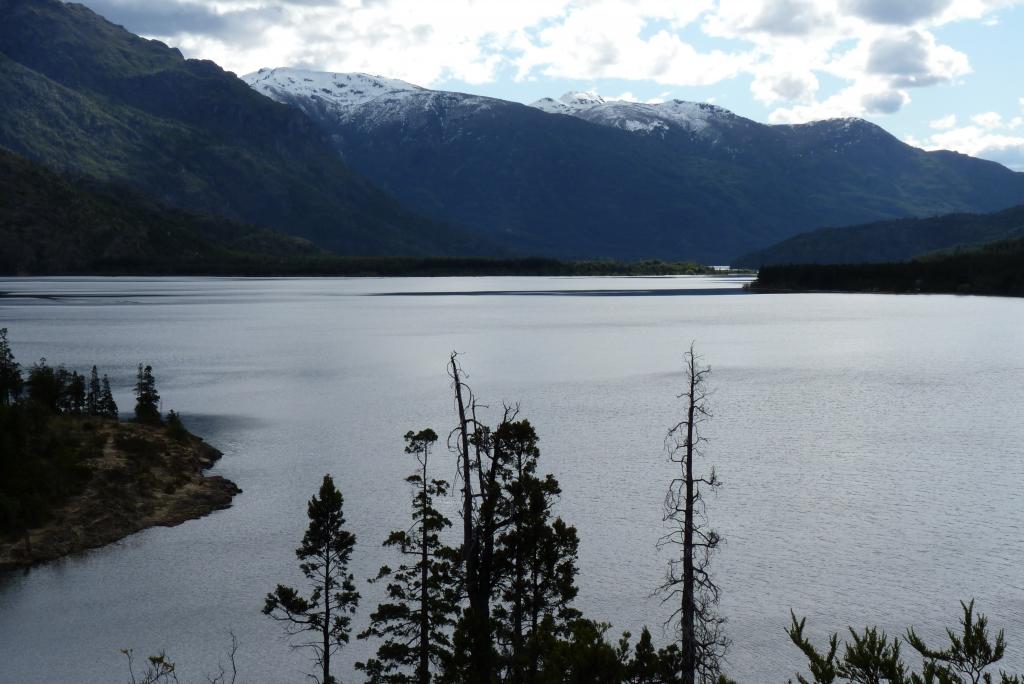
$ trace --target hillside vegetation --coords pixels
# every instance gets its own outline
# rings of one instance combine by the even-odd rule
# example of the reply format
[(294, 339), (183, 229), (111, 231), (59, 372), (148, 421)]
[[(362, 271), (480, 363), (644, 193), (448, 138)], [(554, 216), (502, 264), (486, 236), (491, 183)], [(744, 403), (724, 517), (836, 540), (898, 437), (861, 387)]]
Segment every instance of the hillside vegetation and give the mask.
[(837, 228), (826, 228), (799, 235), (762, 250), (751, 253), (732, 261), (735, 265), (756, 268), (770, 265), (823, 263), (844, 264), (900, 262), (931, 252), (979, 245), (998, 241), (1024, 237), (1024, 204), (991, 214), (952, 214), (928, 218), (877, 222), (868, 224)]
[(311, 258), (324, 253), (308, 241), (210, 216), (202, 216), (160, 206), (141, 194), (87, 179), (60, 175), (32, 162), (0, 149), (0, 274), (24, 274), (187, 272), (226, 268), (259, 261), (268, 265), (289, 263), (300, 257)]
[(244, 83), (212, 62), (184, 59), (180, 52), (159, 42), (140, 38), (96, 15), (85, 6), (52, 0), (0, 0), (0, 146), (56, 169), (138, 189), (161, 204), (224, 217), (308, 238), (325, 248), (349, 254), (455, 254), (470, 251), (472, 239), (452, 228), (420, 219), (345, 165), (317, 128), (299, 112), (254, 93)]

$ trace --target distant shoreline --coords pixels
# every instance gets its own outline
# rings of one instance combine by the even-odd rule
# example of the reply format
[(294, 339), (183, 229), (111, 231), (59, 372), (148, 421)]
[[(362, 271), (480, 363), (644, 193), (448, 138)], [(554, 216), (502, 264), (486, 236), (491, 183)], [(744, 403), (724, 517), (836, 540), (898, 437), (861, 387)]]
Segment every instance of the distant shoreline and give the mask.
[(226, 478), (204, 474), (223, 454), (196, 436), (186, 433), (175, 440), (164, 427), (93, 418), (77, 419), (83, 424), (88, 422), (104, 444), (101, 455), (87, 462), (92, 474), (83, 490), (59, 506), (48, 522), (15, 539), (0, 537), (0, 571), (25, 568), (110, 544), (141, 530), (157, 526), (174, 526), (229, 507), (240, 489)]
[(724, 269), (688, 262), (671, 262), (652, 260), (631, 262), (598, 260), (590, 261), (566, 261), (544, 258), (498, 259), (470, 257), (465, 258), (431, 257), (320, 257), (285, 258), (281, 260), (249, 258), (219, 263), (197, 263), (185, 265), (178, 263), (97, 263), (81, 269), (54, 271), (0, 273), (0, 277), (234, 277), (443, 277), (466, 276), (647, 276), (700, 275), (713, 276), (752, 275), (754, 271), (742, 269)]
[(946, 294), (1024, 297), (1024, 239), (989, 244), (975, 249), (931, 255), (907, 262), (851, 264), (809, 264), (771, 265), (763, 267), (748, 288), (752, 292), (845, 292), (891, 294)]

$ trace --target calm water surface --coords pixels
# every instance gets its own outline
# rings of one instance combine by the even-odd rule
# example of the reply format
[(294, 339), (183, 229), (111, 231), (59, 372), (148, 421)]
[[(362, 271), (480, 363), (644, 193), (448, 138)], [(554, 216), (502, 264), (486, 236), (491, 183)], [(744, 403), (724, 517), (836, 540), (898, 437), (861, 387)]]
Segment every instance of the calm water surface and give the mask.
[[(930, 635), (956, 620), (959, 598), (977, 597), (978, 605), (1009, 636), (1008, 668), (1024, 667), (1024, 300), (943, 296), (747, 295), (736, 280), (699, 278), (469, 278), (461, 279), (0, 279), (0, 326), (8, 326), (15, 353), (24, 365), (41, 356), (83, 371), (94, 362), (112, 377), (122, 409), (130, 409), (133, 369), (140, 360), (154, 365), (165, 409), (179, 410), (189, 427), (226, 453), (216, 470), (244, 489), (232, 508), (181, 526), (148, 530), (111, 546), (18, 574), (0, 576), (0, 682), (116, 682), (125, 679), (119, 648), (146, 654), (166, 649), (187, 682), (215, 671), (234, 629), (245, 682), (301, 682), (305, 655), (290, 652), (276, 625), (259, 614), (263, 595), (278, 582), (299, 582), (294, 551), (305, 525), (305, 502), (329, 471), (345, 493), (347, 519), (359, 538), (353, 570), (362, 579), (393, 558), (379, 546), (390, 529), (406, 526), (409, 495), (402, 478), (412, 469), (401, 440), (406, 430), (432, 426), (443, 435), (454, 423), (445, 364), (450, 350), (459, 349), (476, 393), (495, 407), (517, 400), (542, 436), (542, 465), (557, 476), (565, 489), (559, 512), (581, 530), (580, 608), (620, 630), (651, 625), (656, 636), (669, 610), (649, 595), (662, 578), (667, 556), (656, 551), (664, 489), (673, 474), (662, 447), (665, 429), (680, 417), (681, 354), (692, 339), (712, 366), (713, 409), (708, 456), (727, 485), (709, 502), (713, 524), (728, 539), (714, 566), (725, 593), (722, 606), (734, 644), (727, 669), (744, 684), (786, 681), (801, 663), (784, 633), (790, 608), (805, 616), (814, 635), (849, 624), (877, 624), (896, 634), (912, 623)], [(343, 651), (344, 681), (367, 647), (360, 644)], [(437, 476), (452, 477), (452, 458), (439, 451)], [(375, 593), (364, 586), (363, 617), (376, 605)]]

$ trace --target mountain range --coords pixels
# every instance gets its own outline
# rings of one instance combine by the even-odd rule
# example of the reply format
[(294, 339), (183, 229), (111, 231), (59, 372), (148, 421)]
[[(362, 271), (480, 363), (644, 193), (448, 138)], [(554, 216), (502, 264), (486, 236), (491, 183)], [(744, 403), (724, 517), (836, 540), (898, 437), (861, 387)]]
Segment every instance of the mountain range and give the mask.
[(1024, 176), (997, 164), (949, 152), (926, 152), (906, 145), (873, 124), (854, 118), (790, 126), (762, 125), (717, 106), (676, 100), (655, 104), (609, 101), (585, 92), (525, 104), (467, 94), (430, 90), (389, 78), (270, 68), (239, 78), (209, 61), (185, 59), (177, 49), (132, 34), (80, 5), (52, 0), (0, 0), (0, 147), (57, 174), (57, 181), (110, 199), (123, 189), (126, 200), (159, 212), (179, 210), (191, 217), (214, 216), (238, 234), (265, 234), (270, 229), (307, 239), (320, 248), (348, 255), (482, 255), (634, 260), (649, 258), (723, 263), (814, 228), (953, 212), (988, 212), (1024, 202)]
[(397, 80), (358, 74), (334, 74), (291, 69), (265, 69), (242, 78), (260, 93), (301, 110), (319, 125), (348, 163), (419, 213), (474, 230), (492, 242), (531, 252), (574, 258), (693, 258), (704, 262), (727, 263), (738, 255), (820, 226), (953, 212), (997, 210), (1024, 201), (1024, 176), (993, 163), (950, 152), (926, 152), (903, 143), (877, 126), (859, 119), (830, 120), (801, 125), (770, 126), (754, 122), (716, 106), (674, 100), (659, 104), (616, 102), (577, 92), (527, 105), (468, 94), (429, 90)]
[(474, 237), (413, 214), (344, 163), (325, 140), (320, 130), (302, 113), (261, 96), (212, 62), (184, 59), (179, 51), (156, 41), (144, 39), (108, 22), (82, 5), (50, 0), (0, 0), (0, 146), (59, 171), (82, 175), (141, 191), (162, 204), (279, 230), (310, 239), (325, 248), (351, 254), (443, 254), (467, 249)]

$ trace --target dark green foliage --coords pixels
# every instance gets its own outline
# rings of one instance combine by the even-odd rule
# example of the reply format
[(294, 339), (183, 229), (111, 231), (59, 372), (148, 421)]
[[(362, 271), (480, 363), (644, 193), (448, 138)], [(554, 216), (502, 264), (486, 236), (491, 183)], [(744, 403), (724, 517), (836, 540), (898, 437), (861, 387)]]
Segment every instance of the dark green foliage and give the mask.
[(660, 661), (657, 651), (654, 647), (649, 630), (646, 626), (642, 629), (641, 636), (634, 649), (634, 656), (628, 667), (626, 681), (636, 684), (652, 684), (658, 681), (663, 674), (660, 667)]
[(839, 655), (838, 634), (833, 634), (830, 638), (827, 653), (820, 653), (803, 635), (805, 619), (798, 620), (793, 613), (789, 634), (791, 639), (806, 656), (813, 679), (809, 680), (798, 674), (796, 680), (802, 684), (828, 684), (843, 681), (859, 684), (908, 684), (907, 671), (901, 660), (899, 639), (890, 640), (885, 633), (873, 628), (867, 628), (860, 635), (850, 627), (849, 631), (851, 640), (844, 644), (842, 655)]
[(541, 659), (538, 671), (518, 680), (538, 684), (616, 684), (629, 681), (628, 644), (622, 641), (617, 647), (608, 642), (604, 636), (609, 626), (584, 619), (576, 619), (566, 625), (562, 638), (553, 638), (553, 634), (547, 630), (543, 631), (544, 637), (540, 649)]
[(104, 375), (102, 381), (102, 387), (100, 395), (99, 410), (99, 414), (105, 417), (114, 419), (118, 419), (118, 408), (112, 394), (108, 377)]
[[(907, 629), (906, 640), (925, 660), (923, 684), (976, 684), (982, 682), (989, 684), (994, 681), (989, 669), (1003, 658), (1006, 645), (1003, 630), (998, 631), (994, 642), (989, 638), (987, 618), (983, 615), (973, 616), (974, 600), (967, 603), (961, 602), (963, 614), (960, 620), (961, 635), (950, 629), (946, 630), (950, 645), (945, 650), (935, 650), (928, 648), (912, 627)], [(1024, 679), (1001, 672), (998, 681), (1002, 684), (1024, 684)]]
[(96, 444), (82, 437), (74, 423), (56, 416), (49, 407), (34, 401), (20, 401), (0, 408), (0, 536), (14, 537), (47, 521), (55, 508), (69, 497), (78, 492), (88, 479), (89, 472), (82, 463), (95, 454)]
[(533, 681), (541, 670), (546, 645), (569, 636), (581, 614), (570, 606), (577, 593), (575, 578), (577, 571), (578, 541), (576, 530), (551, 513), (562, 490), (553, 476), (538, 477), (536, 471), (540, 454), (536, 432), (528, 420), (510, 421), (505, 420), (490, 436), (503, 491), (498, 508), (505, 529), (497, 535), (494, 568), (501, 590), (493, 614), (500, 666), (512, 682)]
[(537, 476), (539, 453), (537, 434), (529, 421), (518, 418), (518, 408), (506, 407), (498, 428), (490, 429), (479, 420), (471, 391), (462, 381), (455, 353), (450, 366), (461, 424), (452, 434), (466, 485), (462, 492), (465, 510), (469, 512), (461, 555), (468, 602), (455, 629), (452, 666), (445, 674), (446, 681), (499, 681), (517, 683), (550, 680), (562, 675), (550, 659), (581, 624), (581, 615), (571, 605), (576, 595), (577, 531), (552, 513), (561, 489), (553, 476)]
[(766, 248), (733, 260), (731, 264), (742, 267), (759, 268), (774, 265), (799, 264), (857, 264), (903, 262), (931, 252), (969, 247), (992, 242), (1024, 237), (1024, 205), (991, 214), (951, 214), (928, 218), (895, 220), (836, 228), (824, 228), (798, 235)]
[(338, 681), (331, 675), (330, 659), (333, 653), (349, 642), (352, 617), (360, 600), (348, 567), (356, 540), (353, 534), (344, 529), (343, 498), (330, 475), (325, 475), (317, 496), (313, 496), (308, 503), (307, 514), (310, 522), (296, 555), (300, 561), (300, 569), (312, 587), (309, 597), (303, 597), (297, 589), (279, 584), (274, 592), (267, 594), (263, 613), (282, 623), (289, 635), (303, 637), (296, 646), (311, 649), (322, 676), (310, 676), (321, 684), (331, 684)]
[(962, 603), (963, 615), (960, 622), (962, 635), (946, 629), (950, 644), (947, 649), (939, 651), (929, 649), (912, 627), (908, 629), (904, 640), (924, 658), (924, 667), (920, 674), (911, 671), (902, 659), (901, 640), (897, 637), (891, 638), (876, 628), (867, 628), (860, 633), (849, 627), (850, 638), (840, 646), (838, 634), (831, 634), (826, 652), (819, 651), (804, 635), (805, 619), (798, 619), (792, 614), (788, 634), (807, 659), (810, 678), (797, 674), (799, 684), (952, 684), (1023, 684), (1020, 677), (1001, 672), (996, 680), (989, 669), (1003, 657), (1005, 646), (1002, 630), (998, 633), (994, 642), (989, 637), (985, 615), (973, 616), (973, 602)]
[(67, 372), (63, 367), (54, 368), (47, 365), (46, 359), (42, 358), (30, 367), (26, 383), (28, 399), (34, 402), (52, 413), (59, 413), (65, 405)]
[(411, 529), (393, 531), (384, 543), (411, 560), (394, 570), (385, 565), (371, 582), (386, 582), (387, 598), (370, 617), (370, 625), (358, 637), (383, 639), (375, 658), (355, 666), (366, 673), (369, 682), (429, 682), (434, 673), (446, 669), (451, 661), (451, 631), (459, 611), (458, 551), (442, 544), (439, 535), (452, 524), (434, 505), (435, 498), (448, 495), (448, 482), (428, 478), (429, 451), (438, 438), (434, 430), (426, 429), (418, 433), (408, 432), (405, 436), (407, 453), (414, 455), (421, 467), (405, 480), (414, 487)]
[(221, 216), (306, 237), (338, 252), (356, 254), (436, 254), (460, 252), (473, 242), (459, 231), (417, 218), (351, 170), (304, 114), (257, 94), (236, 77), (211, 62), (184, 59), (179, 51), (156, 41), (142, 39), (104, 20), (82, 5), (49, 0), (0, 0), (0, 103), (0, 146), (54, 168), (137, 189), (165, 205)]
[(183, 442), (187, 441), (189, 434), (181, 420), (180, 416), (176, 411), (172, 410), (168, 412), (165, 427), (169, 436), (176, 441)]
[(85, 411), (88, 416), (98, 416), (102, 415), (102, 390), (97, 368), (94, 364), (90, 371), (90, 376), (88, 388), (85, 398)]
[(0, 406), (6, 406), (18, 399), (22, 391), (23, 381), (19, 365), (16, 361), (8, 341), (8, 328), (0, 328)]
[(934, 255), (909, 262), (888, 264), (767, 266), (760, 271), (752, 289), (759, 291), (833, 291), (911, 293), (947, 293), (1016, 296), (1024, 296), (1024, 239), (991, 244), (974, 250)]
[(135, 390), (136, 401), (135, 412), (136, 419), (140, 422), (152, 424), (158, 424), (162, 421), (159, 408), (160, 396), (156, 389), (155, 379), (150, 365), (143, 366), (140, 362), (138, 366)]
[(66, 394), (65, 403), (66, 407), (65, 411), (75, 415), (80, 415), (85, 412), (86, 398), (85, 377), (80, 375), (74, 370), (69, 379), (65, 390)]

